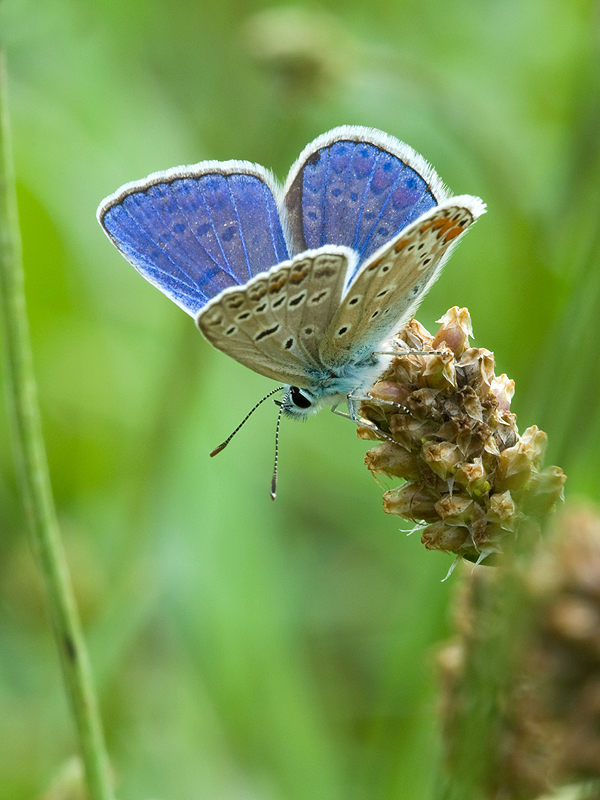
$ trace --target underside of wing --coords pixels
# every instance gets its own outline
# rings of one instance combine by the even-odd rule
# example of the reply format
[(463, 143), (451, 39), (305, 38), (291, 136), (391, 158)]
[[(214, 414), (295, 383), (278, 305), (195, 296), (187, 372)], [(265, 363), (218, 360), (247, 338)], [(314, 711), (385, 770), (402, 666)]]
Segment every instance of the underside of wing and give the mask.
[(260, 166), (241, 161), (219, 162), (206, 161), (194, 166), (177, 168), (153, 174), (144, 180), (128, 184), (103, 201), (98, 210), (98, 218), (108, 236), (129, 262), (148, 280), (193, 317), (211, 299), (228, 287), (245, 284), (251, 277), (290, 257), (275, 199), (280, 190), (271, 174)]
[(197, 315), (197, 323), (204, 336), (212, 345), (258, 373), (282, 382), (306, 388), (312, 384), (311, 376), (321, 369), (319, 358), (319, 344), (339, 305), (349, 270), (354, 270), (357, 255), (348, 248), (329, 246), (303, 253), (292, 260), (276, 265), (266, 272), (251, 279), (245, 286), (227, 290), (213, 300)]
[(346, 245), (359, 252), (359, 263), (363, 262), (401, 230), (446, 198), (447, 193), (435, 171), (420, 155), (407, 145), (384, 133), (373, 129), (354, 126), (343, 126), (319, 137), (306, 148), (292, 168), (284, 190), (284, 200), (295, 252), (330, 244)]
[(371, 352), (414, 312), (430, 286), (435, 280), (445, 261), (464, 233), (485, 210), (484, 204), (476, 197), (462, 196), (449, 199), (433, 210), (424, 215), (377, 252), (363, 266), (346, 291), (341, 305), (324, 337), (320, 349), (321, 363), (334, 369), (340, 364), (360, 360)]

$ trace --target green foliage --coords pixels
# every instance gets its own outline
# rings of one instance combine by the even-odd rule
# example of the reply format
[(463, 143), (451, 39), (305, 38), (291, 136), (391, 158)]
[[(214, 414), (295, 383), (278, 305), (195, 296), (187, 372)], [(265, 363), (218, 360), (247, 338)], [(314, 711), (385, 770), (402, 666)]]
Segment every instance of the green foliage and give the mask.
[[(281, 179), (306, 142), (337, 124), (374, 125), (406, 141), (430, 160), (456, 193), (479, 194), (490, 209), (459, 249), (417, 314), (427, 328), (452, 305), (469, 306), (478, 345), (495, 351), (498, 370), (517, 380), (514, 404), (521, 430), (535, 422), (550, 435), (547, 462), (559, 464), (569, 476), (566, 493), (596, 499), (600, 412), (595, 323), (600, 317), (599, 73), (594, 5), (580, 0), (441, 1), (327, 0), (320, 6), (230, 2), (2, 0), (0, 34), (7, 53), (29, 316), (53, 487), (97, 683), (119, 798), (130, 800), (245, 797), (260, 800), (418, 800), (436, 796), (439, 754), (434, 646), (447, 635), (452, 582), (441, 584), (450, 562), (397, 530), (397, 520), (381, 513), (381, 492), (361, 463), (365, 447), (348, 423), (324, 413), (304, 425), (288, 423), (282, 429), (278, 500), (269, 500), (275, 411), (266, 404), (230, 447), (214, 461), (207, 456), (271, 384), (209, 348), (186, 316), (131, 269), (104, 237), (94, 217), (98, 202), (123, 183), (172, 166), (207, 159), (243, 158), (270, 166)], [(4, 414), (0, 417), (0, 463), (0, 797), (29, 800), (42, 792), (76, 749), (38, 578), (17, 496)]]

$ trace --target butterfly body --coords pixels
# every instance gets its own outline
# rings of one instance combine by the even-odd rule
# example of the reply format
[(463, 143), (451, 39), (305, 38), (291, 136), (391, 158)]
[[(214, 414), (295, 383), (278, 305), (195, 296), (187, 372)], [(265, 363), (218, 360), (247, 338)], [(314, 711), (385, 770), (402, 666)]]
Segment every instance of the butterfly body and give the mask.
[(450, 197), (434, 170), (414, 150), (383, 133), (346, 125), (318, 138), (302, 152), (282, 190), (268, 170), (247, 162), (206, 162), (157, 174), (123, 187), (101, 203), (97, 216), (111, 240), (139, 272), (192, 316), (208, 342), (250, 368), (284, 384), (283, 412), (302, 419), (327, 404), (334, 405), (373, 383), (382, 366), (381, 346), (415, 310), (461, 236), (486, 208), (473, 196)]

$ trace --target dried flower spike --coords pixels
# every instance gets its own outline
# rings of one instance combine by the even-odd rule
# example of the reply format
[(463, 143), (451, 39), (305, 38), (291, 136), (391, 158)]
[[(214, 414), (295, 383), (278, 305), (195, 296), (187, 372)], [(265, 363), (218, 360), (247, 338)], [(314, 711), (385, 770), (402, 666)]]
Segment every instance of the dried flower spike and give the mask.
[[(483, 735), (488, 736), (489, 758), (482, 760), (479, 777), (482, 797), (533, 800), (543, 797), (600, 799), (600, 511), (594, 506), (567, 506), (554, 518), (549, 534), (538, 543), (525, 569), (512, 574), (517, 580), (511, 589), (517, 593), (519, 622), (511, 621), (510, 638), (501, 640), (507, 656), (490, 702), (489, 719), (496, 719)], [(493, 650), (500, 625), (488, 598), (502, 598), (507, 576), (500, 570), (467, 572), (456, 599), (454, 615), (457, 634), (438, 654), (442, 684), (442, 715), (446, 761), (449, 772), (456, 776), (460, 750), (465, 748), (465, 722), (468, 729), (473, 713), (473, 694), (492, 682), (490, 662), (497, 663), (498, 653)], [(473, 665), (478, 663), (482, 684), (473, 688)], [(487, 670), (480, 665), (487, 659)]]
[(515, 533), (522, 519), (549, 513), (562, 495), (566, 475), (556, 466), (540, 472), (547, 436), (534, 425), (519, 436), (515, 415), (509, 411), (515, 384), (504, 375), (496, 376), (494, 355), (486, 349), (468, 347), (472, 329), (468, 309), (453, 307), (443, 316), (438, 332), (433, 337), (413, 318), (396, 334), (399, 351), (361, 405), (358, 413), (366, 424), (358, 429), (359, 438), (384, 440), (366, 453), (365, 462), (373, 474), (402, 478), (406, 483), (384, 494), (384, 510), (408, 520), (427, 523), (422, 533), (422, 543), (429, 549), (444, 550), (478, 563), (492, 553), (502, 553), (502, 539)]

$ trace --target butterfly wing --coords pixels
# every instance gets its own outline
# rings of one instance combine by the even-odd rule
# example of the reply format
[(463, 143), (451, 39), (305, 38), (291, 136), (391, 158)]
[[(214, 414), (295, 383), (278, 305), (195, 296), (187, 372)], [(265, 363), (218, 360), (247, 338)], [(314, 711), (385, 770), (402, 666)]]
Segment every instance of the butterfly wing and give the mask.
[(295, 252), (328, 244), (346, 245), (359, 252), (359, 263), (363, 262), (404, 228), (448, 197), (443, 184), (431, 166), (409, 146), (380, 131), (356, 126), (342, 126), (319, 137), (304, 150), (291, 170), (284, 189), (284, 201)]
[(284, 383), (307, 388), (311, 386), (311, 377), (321, 366), (319, 362), (319, 344), (339, 305), (349, 270), (355, 270), (356, 254), (348, 248), (327, 246), (315, 251), (308, 251), (251, 279), (244, 287), (227, 289), (214, 299), (198, 314), (197, 323), (205, 338), (218, 349), (259, 373)]
[(375, 349), (412, 313), (438, 275), (445, 261), (464, 233), (486, 209), (480, 198), (461, 196), (444, 201), (440, 206), (428, 212), (385, 245), (365, 263), (350, 284), (339, 308), (323, 338), (319, 351), (322, 364), (334, 369), (345, 363), (359, 361)]
[(288, 258), (289, 254), (275, 198), (281, 192), (271, 174), (260, 166), (241, 161), (207, 162), (156, 173), (141, 181), (127, 184), (103, 201), (98, 210), (98, 219), (108, 236), (129, 262), (148, 280), (193, 317), (212, 298), (228, 287), (245, 284), (251, 277)]

